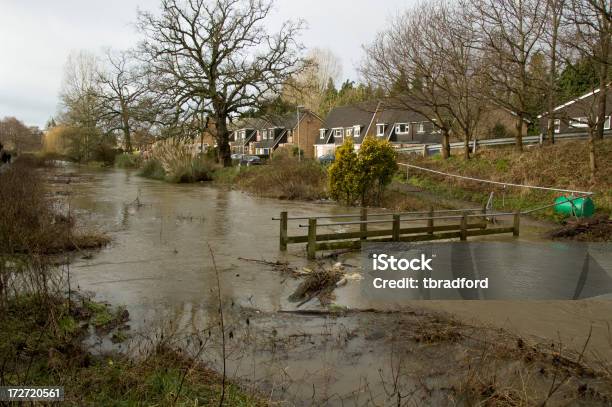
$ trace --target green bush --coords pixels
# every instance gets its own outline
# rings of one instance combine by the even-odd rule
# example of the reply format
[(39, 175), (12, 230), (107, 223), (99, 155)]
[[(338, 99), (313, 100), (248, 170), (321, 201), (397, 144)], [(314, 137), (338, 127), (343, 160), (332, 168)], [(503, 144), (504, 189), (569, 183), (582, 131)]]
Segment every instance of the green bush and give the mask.
[(166, 173), (162, 165), (158, 160), (154, 159), (149, 159), (145, 161), (139, 174), (144, 177), (159, 180), (165, 180), (166, 176)]
[(116, 168), (138, 168), (142, 159), (139, 155), (126, 153), (123, 153), (116, 156), (114, 161)]
[(344, 201), (348, 206), (358, 200), (364, 206), (370, 203), (380, 203), (384, 189), (391, 181), (393, 176), (397, 169), (396, 153), (390, 143), (373, 137), (365, 137), (357, 154), (354, 150), (352, 140), (347, 139), (343, 145), (337, 149), (335, 162), (329, 168), (329, 186), (331, 196), (335, 199)]
[(213, 173), (219, 166), (209, 159), (204, 155), (193, 157), (190, 162), (186, 163), (186, 165), (180, 167), (176, 167), (175, 171), (171, 174), (166, 175), (169, 182), (180, 183), (188, 183), (193, 182), (208, 181), (213, 179)]

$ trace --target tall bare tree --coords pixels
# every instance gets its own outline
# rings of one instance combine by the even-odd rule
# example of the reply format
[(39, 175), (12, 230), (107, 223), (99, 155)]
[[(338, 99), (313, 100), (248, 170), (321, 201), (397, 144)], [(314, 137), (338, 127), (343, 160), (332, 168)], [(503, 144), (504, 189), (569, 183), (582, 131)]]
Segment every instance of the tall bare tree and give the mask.
[(330, 81), (335, 82), (339, 80), (342, 73), (342, 65), (340, 60), (330, 49), (313, 48), (308, 53), (306, 59), (307, 65), (305, 69), (288, 83), (283, 91), (283, 99), (294, 105), (302, 105), (311, 110), (322, 114), (323, 104)]
[(475, 45), (476, 37), (475, 25), (461, 9), (451, 9), (450, 3), (442, 1), (414, 7), (394, 20), (386, 31), (380, 33), (374, 43), (366, 48), (368, 58), (361, 71), (367, 79), (387, 90), (395, 103), (421, 114), (431, 120), (441, 132), (443, 142), (442, 154), (445, 159), (450, 155), (450, 133), (454, 132), (465, 140), (464, 156), (469, 159), (469, 141), (482, 113), (483, 100), (480, 96), (483, 85), (482, 62), (480, 52)]
[(140, 54), (160, 81), (160, 90), (170, 98), (171, 106), (186, 119), (194, 116), (209, 115), (215, 122), (219, 156), (225, 165), (231, 165), (229, 142), (228, 121), (239, 114), (247, 108), (256, 106), (278, 94), (286, 80), (303, 69), (300, 53), (302, 46), (296, 41), (303, 23), (285, 22), (276, 34), (269, 34), (266, 29), (265, 21), (270, 12), (272, 3), (264, 0), (162, 0), (160, 13), (139, 12), (139, 25), (144, 38), (139, 48)]
[(98, 78), (101, 88), (101, 96), (104, 112), (104, 118), (107, 122), (106, 131), (120, 130), (123, 134), (125, 147), (128, 152), (132, 152), (132, 133), (138, 129), (138, 125), (150, 117), (152, 108), (147, 99), (150, 87), (147, 76), (142, 68), (136, 64), (134, 60), (127, 51), (114, 51), (106, 50), (105, 66), (98, 72)]
[(606, 102), (612, 62), (612, 2), (608, 0), (570, 0), (571, 11), (567, 14), (571, 29), (569, 34), (570, 44), (581, 56), (596, 62), (599, 79), (599, 91), (597, 97), (597, 118), (595, 139), (603, 139), (604, 125), (606, 114)]
[(522, 152), (523, 126), (526, 118), (529, 114), (529, 98), (532, 93), (535, 81), (530, 77), (529, 68), (531, 58), (540, 50), (545, 23), (541, 9), (546, 6), (546, 0), (481, 0), (467, 1), (461, 0), (461, 8), (469, 9), (476, 19), (481, 36), (480, 45), (489, 56), (490, 66), (489, 72), (491, 88), (490, 98), (516, 114), (516, 148)]
[(98, 81), (99, 61), (94, 54), (84, 51), (70, 53), (64, 68), (64, 76), (60, 96), (62, 111), (60, 118), (61, 122), (79, 129), (78, 134), (73, 140), (79, 159), (86, 161), (92, 158), (93, 150), (99, 140), (101, 123), (105, 113), (101, 97), (102, 92)]
[(559, 91), (558, 88), (559, 54), (560, 46), (559, 36), (567, 6), (567, 0), (547, 0), (546, 8), (544, 10), (545, 28), (544, 35), (547, 51), (548, 63), (549, 67), (546, 93), (547, 97), (547, 128), (546, 139), (548, 143), (554, 144), (555, 140), (554, 124), (556, 119), (554, 109), (557, 104)]

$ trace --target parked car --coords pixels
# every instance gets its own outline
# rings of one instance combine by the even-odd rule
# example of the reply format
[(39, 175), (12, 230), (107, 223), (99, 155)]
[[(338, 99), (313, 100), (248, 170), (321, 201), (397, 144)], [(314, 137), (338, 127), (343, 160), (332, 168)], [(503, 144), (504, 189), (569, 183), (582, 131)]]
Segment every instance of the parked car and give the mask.
[(318, 159), (320, 163), (324, 165), (328, 165), (334, 162), (335, 160), (335, 155), (333, 154), (327, 154), (322, 156)]
[(239, 163), (240, 166), (246, 166), (261, 165), (262, 161), (260, 157), (256, 156), (243, 155), (240, 160)]
[(232, 160), (241, 160), (241, 158), (245, 155), (243, 154), (235, 153), (237, 154), (232, 154), (231, 157)]

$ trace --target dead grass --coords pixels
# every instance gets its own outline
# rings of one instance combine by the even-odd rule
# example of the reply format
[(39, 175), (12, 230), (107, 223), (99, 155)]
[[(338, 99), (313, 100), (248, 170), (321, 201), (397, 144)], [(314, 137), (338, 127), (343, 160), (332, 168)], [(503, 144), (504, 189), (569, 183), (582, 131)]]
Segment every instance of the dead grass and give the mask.
[[(598, 211), (609, 214), (612, 210), (612, 140), (606, 139), (597, 143), (598, 173), (597, 182), (591, 186), (588, 159), (587, 143), (580, 141), (562, 142), (552, 146), (530, 147), (520, 154), (511, 148), (482, 149), (470, 160), (466, 161), (457, 156), (445, 161), (438, 156), (424, 158), (412, 155), (400, 157), (401, 161), (449, 173), (502, 182), (596, 192), (595, 201)], [(552, 203), (554, 198), (560, 194), (513, 188), (504, 188), (491, 185), (441, 176), (417, 170), (409, 170), (408, 177), (409, 183), (449, 197), (469, 200), (482, 204), (492, 190), (496, 196), (495, 205), (497, 209), (513, 210), (530, 208)], [(551, 208), (540, 217), (554, 218)]]
[(326, 171), (318, 162), (311, 160), (304, 160), (299, 163), (295, 157), (282, 157), (270, 160), (269, 164), (260, 166), (246, 168), (238, 173), (235, 179), (236, 185), (241, 189), (259, 196), (279, 199), (294, 200), (315, 200), (327, 198), (326, 183)]
[(34, 254), (38, 255), (53, 254), (64, 251), (81, 250), (101, 247), (109, 243), (110, 239), (106, 236), (98, 233), (86, 232), (75, 232), (75, 220), (67, 216), (56, 213), (53, 208), (53, 203), (48, 197), (46, 189), (40, 176), (33, 167), (30, 160), (17, 160), (13, 166), (0, 174), (0, 241), (0, 254)]

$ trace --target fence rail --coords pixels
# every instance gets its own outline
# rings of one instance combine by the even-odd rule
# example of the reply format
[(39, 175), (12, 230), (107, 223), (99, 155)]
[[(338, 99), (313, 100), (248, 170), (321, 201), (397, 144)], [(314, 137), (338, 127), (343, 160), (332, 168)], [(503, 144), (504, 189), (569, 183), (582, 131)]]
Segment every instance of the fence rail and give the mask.
[[(287, 212), (281, 212), (280, 217), (272, 219), (280, 221), (280, 236), (279, 247), (281, 251), (286, 251), (288, 244), (306, 243), (308, 259), (315, 259), (317, 251), (331, 250), (351, 248), (359, 248), (364, 241), (379, 242), (410, 242), (444, 240), (457, 238), (464, 242), (470, 236), (480, 236), (507, 233), (511, 233), (515, 236), (519, 236), (520, 220), (520, 213), (489, 213), (486, 208), (479, 209), (449, 210), (434, 211), (433, 208), (426, 212), (414, 212), (375, 214), (369, 216), (391, 216), (391, 218), (382, 220), (368, 220), (367, 209), (362, 208), (360, 214), (347, 214), (331, 216), (307, 217), (289, 217)], [(487, 228), (487, 216), (513, 216), (513, 225), (509, 227), (501, 227)], [(308, 225), (302, 224), (297, 226), (308, 229), (306, 235), (288, 236), (288, 224), (290, 220), (304, 220), (308, 218)], [(318, 228), (324, 227), (345, 226), (359, 226), (359, 231), (318, 233)], [(319, 220), (332, 218), (360, 218), (356, 221), (319, 223)], [(368, 224), (391, 224), (391, 229), (373, 230), (368, 230)], [(402, 222), (420, 221), (427, 221), (427, 226), (402, 227)], [(434, 224), (434, 220), (455, 220), (460, 219), (460, 224)], [(451, 213), (462, 211), (461, 215), (439, 215), (443, 213)], [(478, 218), (471, 223), (471, 218)], [(417, 217), (413, 215), (427, 215)], [(413, 217), (406, 218), (409, 214)]]
[[(469, 146), (472, 151), (475, 151), (477, 147), (481, 147), (507, 145), (515, 145), (515, 138), (510, 138), (487, 139), (479, 140), (473, 140), (469, 142)], [(442, 144), (425, 144), (416, 146), (396, 149), (400, 152), (417, 153), (425, 155), (435, 152), (439, 152), (442, 148)], [(588, 133), (568, 133), (564, 134), (555, 134), (555, 141), (579, 139), (588, 138)], [(538, 136), (526, 136), (522, 138), (523, 145), (536, 144), (542, 145), (545, 139), (542, 134)], [(450, 144), (450, 148), (455, 149), (464, 148), (465, 144), (464, 142), (455, 142)], [(604, 134), (604, 137), (611, 137), (612, 134)]]

